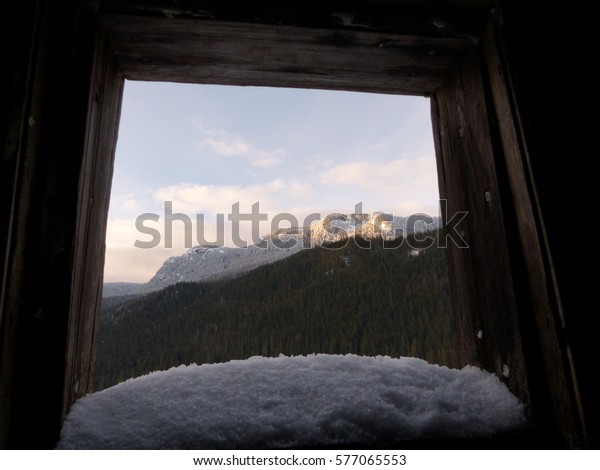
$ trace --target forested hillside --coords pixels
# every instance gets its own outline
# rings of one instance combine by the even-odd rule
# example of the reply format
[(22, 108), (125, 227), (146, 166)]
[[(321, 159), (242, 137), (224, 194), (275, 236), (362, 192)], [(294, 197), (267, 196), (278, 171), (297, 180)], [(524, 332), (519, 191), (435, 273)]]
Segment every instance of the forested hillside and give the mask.
[(414, 356), (447, 366), (457, 366), (456, 339), (453, 330), (444, 250), (432, 247), (417, 253), (405, 243), (395, 249), (382, 249), (381, 240), (372, 240), (370, 249), (359, 248), (352, 240), (300, 252), (276, 263), (261, 267), (233, 280), (202, 284), (182, 283), (104, 309), (100, 323), (94, 385), (97, 390), (113, 385), (128, 378), (182, 364), (222, 362), (257, 355), (270, 356), (318, 353), (403, 356)]

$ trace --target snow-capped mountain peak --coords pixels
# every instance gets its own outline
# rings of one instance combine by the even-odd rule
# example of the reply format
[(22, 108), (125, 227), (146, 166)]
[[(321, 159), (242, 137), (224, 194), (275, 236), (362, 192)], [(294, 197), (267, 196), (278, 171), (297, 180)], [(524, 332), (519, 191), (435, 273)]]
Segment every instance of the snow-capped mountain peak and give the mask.
[(422, 218), (392, 216), (382, 212), (374, 212), (370, 214), (351, 214), (333, 213), (307, 227), (282, 228), (265, 236), (259, 244), (243, 248), (209, 245), (192, 247), (182, 255), (168, 258), (154, 276), (147, 283), (140, 286), (133, 293), (144, 293), (158, 290), (180, 282), (203, 282), (236, 277), (260, 266), (278, 261), (301, 250), (328, 243), (336, 242), (346, 238), (357, 236), (367, 239), (379, 237), (388, 240), (416, 232), (421, 232), (438, 228), (441, 224), (440, 218), (433, 218), (429, 224)]

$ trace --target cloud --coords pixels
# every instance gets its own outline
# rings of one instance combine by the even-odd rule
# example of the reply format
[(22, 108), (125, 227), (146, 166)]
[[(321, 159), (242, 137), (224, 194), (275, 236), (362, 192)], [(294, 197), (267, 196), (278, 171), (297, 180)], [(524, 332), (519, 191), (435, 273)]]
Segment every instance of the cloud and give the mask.
[[(268, 183), (242, 186), (243, 185), (206, 185), (183, 183), (178, 185), (163, 187), (153, 192), (153, 197), (156, 202), (173, 201), (173, 210), (192, 214), (203, 213), (213, 215), (218, 213), (229, 214), (234, 203), (240, 202), (240, 208), (242, 212), (249, 210), (252, 204), (259, 202), (262, 211), (276, 210), (277, 202), (284, 199), (280, 193), (288, 190), (287, 184), (281, 179), (276, 179)], [(303, 188), (296, 188), (298, 192)]]
[(140, 205), (138, 201), (130, 194), (126, 194), (128, 195), (123, 195), (119, 196), (115, 195), (111, 195), (111, 204), (116, 206), (117, 208), (122, 210), (131, 212), (139, 209)]
[(106, 243), (107, 249), (122, 246), (133, 246), (135, 239), (135, 219), (109, 219), (107, 223)]
[(320, 175), (321, 183), (337, 186), (350, 186), (373, 190), (396, 191), (403, 185), (411, 187), (426, 185), (431, 189), (431, 184), (437, 182), (437, 176), (434, 157), (411, 159), (399, 159), (384, 163), (377, 164), (367, 161), (358, 161), (338, 164), (331, 167)]
[[(148, 235), (137, 231), (134, 217), (124, 219), (109, 219), (107, 225), (106, 248), (104, 271), (104, 282), (114, 282), (118, 281), (133, 282), (147, 282), (163, 264), (168, 257), (182, 254), (186, 248), (182, 245), (184, 240), (182, 224), (174, 224), (174, 247), (170, 249), (164, 247), (164, 242), (152, 249), (141, 249), (134, 246), (135, 240), (147, 241)], [(148, 226), (156, 227), (163, 234), (162, 214), (160, 223)]]
[(368, 161), (357, 161), (337, 164), (332, 166), (319, 176), (321, 184), (334, 187), (338, 190), (352, 190), (357, 198), (370, 200), (373, 210), (379, 210), (384, 207), (394, 211), (395, 215), (406, 215), (423, 211), (432, 214), (437, 214), (438, 201), (437, 190), (431, 188), (437, 188), (437, 173), (435, 160), (432, 156), (412, 159), (399, 159), (384, 163), (375, 164)]
[(204, 129), (197, 122), (196, 125), (205, 136), (198, 142), (198, 150), (200, 150), (208, 148), (218, 155), (224, 157), (233, 157), (244, 158), (253, 166), (261, 168), (275, 167), (282, 163), (281, 158), (285, 156), (286, 152), (283, 148), (279, 148), (272, 150), (265, 150), (257, 148), (240, 136), (223, 131), (217, 131)]
[(122, 205), (124, 209), (130, 211), (139, 209), (140, 205), (139, 204), (134, 198), (130, 197), (124, 201)]
[(305, 166), (306, 171), (307, 171), (311, 174), (320, 173), (329, 169), (333, 166), (334, 162), (332, 159), (323, 157), (320, 155), (315, 155), (309, 159)]
[[(294, 215), (301, 226), (309, 213), (317, 212), (324, 216), (335, 210), (350, 212), (356, 203), (363, 202), (365, 212), (384, 210), (397, 215), (408, 215), (419, 212), (437, 215), (438, 211), (437, 195), (431, 192), (437, 185), (435, 159), (430, 157), (407, 160), (401, 159), (381, 164), (365, 161), (357, 161), (334, 164), (328, 160), (315, 161), (322, 171), (302, 178), (278, 178), (262, 184), (244, 185), (207, 185), (184, 183), (155, 189), (150, 193), (157, 206), (159, 222), (149, 221), (144, 226), (158, 230), (161, 236), (160, 245), (152, 249), (142, 249), (134, 247), (135, 240), (149, 241), (149, 234), (137, 231), (134, 218), (110, 219), (107, 228), (107, 249), (105, 269), (105, 281), (125, 280), (135, 282), (145, 282), (153, 275), (167, 257), (182, 254), (186, 249), (185, 224), (177, 220), (172, 223), (174, 249), (165, 248), (164, 228), (165, 224), (164, 201), (172, 201), (172, 212), (188, 215), (192, 225), (192, 245), (199, 244), (197, 230), (197, 214), (205, 214), (203, 234), (206, 241), (211, 243), (217, 240), (216, 214), (224, 214), (224, 244), (233, 246), (231, 230), (232, 224), (227, 215), (231, 213), (233, 203), (240, 202), (239, 210), (241, 214), (251, 213), (253, 203), (259, 202), (260, 214), (267, 214), (267, 220), (260, 223), (259, 234), (263, 235), (271, 231), (271, 224), (276, 213), (287, 212)], [(240, 225), (240, 237), (251, 245), (252, 241), (251, 223), (242, 221)], [(120, 200), (120, 205), (126, 205), (134, 198), (127, 196)]]
[(149, 250), (144, 250), (133, 247), (124, 247), (120, 246), (107, 248), (105, 259), (104, 282), (137, 282), (141, 283), (146, 282), (154, 275), (168, 257), (182, 254), (181, 251), (171, 250), (165, 248), (159, 247)]

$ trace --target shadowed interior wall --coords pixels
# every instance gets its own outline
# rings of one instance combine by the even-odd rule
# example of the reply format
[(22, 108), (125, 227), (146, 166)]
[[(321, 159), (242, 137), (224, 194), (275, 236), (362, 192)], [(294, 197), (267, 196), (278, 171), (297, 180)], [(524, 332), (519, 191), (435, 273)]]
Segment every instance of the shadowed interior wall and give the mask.
[[(3, 8), (0, 49), (7, 71), (2, 74), (0, 125), (1, 172), (0, 229), (2, 272), (0, 315), (0, 447), (46, 448), (55, 445), (62, 419), (73, 401), (88, 390), (103, 263), (105, 225), (123, 78), (342, 89), (432, 96), (440, 181), (451, 211), (470, 211), (462, 229), (470, 250), (449, 249), (454, 305), (465, 359), (502, 375), (507, 365), (509, 387), (534, 409), (534, 417), (561, 436), (564, 445), (583, 445), (585, 435), (578, 418), (586, 416), (589, 429), (597, 429), (592, 380), (593, 337), (590, 320), (575, 305), (582, 290), (574, 276), (569, 234), (558, 214), (571, 206), (562, 183), (574, 184), (581, 169), (561, 163), (573, 148), (580, 154), (593, 147), (594, 128), (584, 117), (585, 106), (570, 99), (572, 88), (596, 89), (598, 78), (585, 59), (598, 35), (597, 14), (568, 6), (539, 9), (501, 0), (502, 10), (487, 11), (490, 2), (465, 0), (432, 2), (365, 0), (350, 3), (328, 2), (312, 9), (305, 2), (285, 1), (285, 7), (272, 8), (272, 2), (225, 2), (27, 0)], [(551, 94), (570, 109), (569, 122), (562, 127), (552, 116)], [(494, 28), (483, 29), (491, 18)]]
[(93, 345), (93, 332), (101, 291), (105, 229), (114, 149), (121, 96), (122, 79), (115, 62), (106, 61), (107, 53), (112, 57), (94, 16), (67, 1), (50, 2), (20, 2), (9, 11), (7, 28), (2, 30), (2, 53), (17, 44), (16, 51), (8, 55), (10, 62), (3, 77), (11, 86), (1, 88), (8, 105), (2, 112), (10, 110), (9, 119), (2, 129), (2, 176), (8, 197), (2, 200), (3, 260), (0, 335), (1, 366), (0, 395), (0, 446), (12, 448), (52, 448), (57, 440), (64, 414), (74, 399), (87, 392)]

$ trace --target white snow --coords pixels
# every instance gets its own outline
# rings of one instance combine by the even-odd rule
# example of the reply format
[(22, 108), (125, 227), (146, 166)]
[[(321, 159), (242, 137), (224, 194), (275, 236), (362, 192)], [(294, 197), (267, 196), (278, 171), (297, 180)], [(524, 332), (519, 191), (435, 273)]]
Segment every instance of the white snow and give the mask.
[(503, 368), (502, 373), (503, 377), (508, 378), (510, 374), (510, 372), (509, 368), (507, 364), (503, 364)]
[[(138, 287), (135, 293), (147, 293), (159, 290), (182, 281), (193, 282), (204, 282), (236, 277), (260, 266), (281, 260), (309, 246), (313, 247), (328, 242), (338, 241), (343, 238), (359, 235), (368, 239), (380, 236), (387, 240), (393, 239), (400, 235), (441, 227), (441, 219), (436, 217), (431, 224), (425, 224), (422, 220), (414, 225), (408, 224), (409, 218), (387, 215), (391, 220), (382, 221), (383, 212), (375, 212), (370, 216), (366, 214), (330, 214), (334, 218), (326, 218), (312, 224), (308, 227), (291, 227), (264, 236), (261, 243), (243, 248), (237, 248), (221, 246), (196, 246), (187, 250), (183, 255), (169, 258), (148, 282)], [(297, 243), (284, 248), (274, 240), (284, 243), (291, 240)], [(411, 257), (419, 254), (419, 250), (412, 250)], [(308, 246), (304, 240), (310, 240)], [(380, 226), (381, 230), (375, 230)]]
[(113, 449), (225, 448), (232, 449), (308, 447), (378, 442), (392, 443), (407, 439), (487, 437), (502, 432), (516, 430), (527, 426), (524, 407), (495, 376), (470, 365), (460, 370), (430, 364), (420, 359), (318, 354), (309, 356), (267, 358), (259, 357), (219, 364), (183, 366), (133, 379), (85, 397), (76, 402), (64, 423), (58, 448)]
[(477, 334), (477, 338), (480, 339), (484, 338), (483, 337), (483, 332), (482, 330), (478, 330)]

